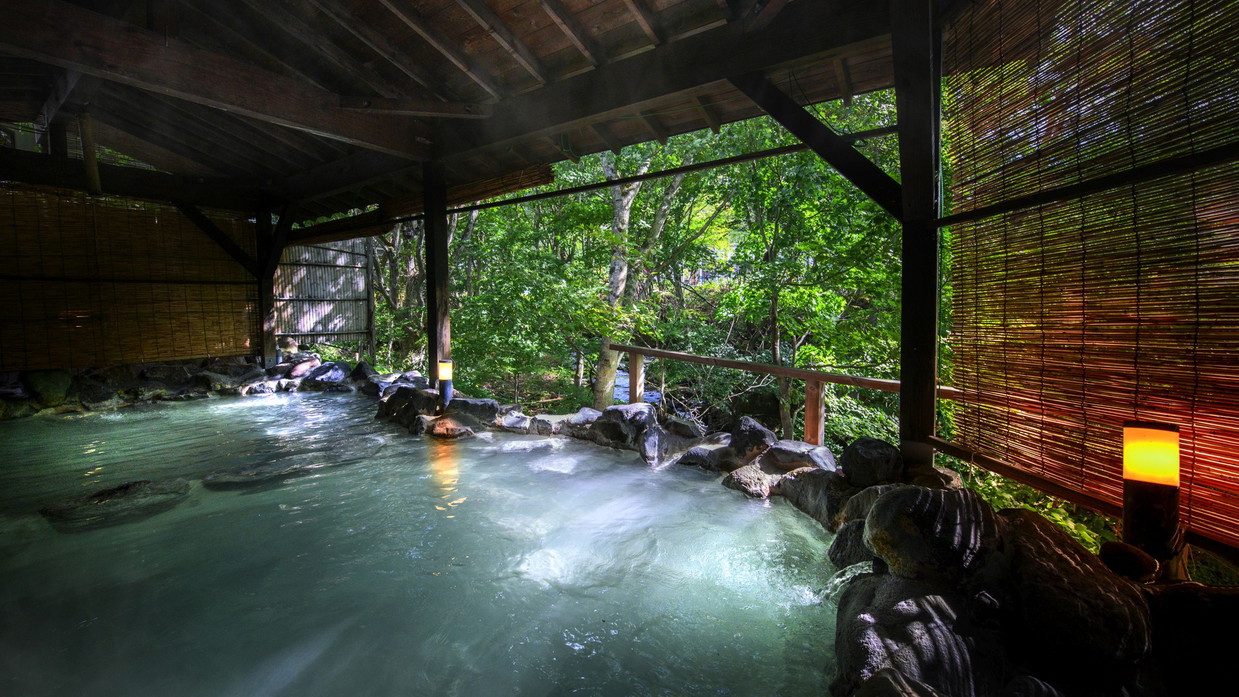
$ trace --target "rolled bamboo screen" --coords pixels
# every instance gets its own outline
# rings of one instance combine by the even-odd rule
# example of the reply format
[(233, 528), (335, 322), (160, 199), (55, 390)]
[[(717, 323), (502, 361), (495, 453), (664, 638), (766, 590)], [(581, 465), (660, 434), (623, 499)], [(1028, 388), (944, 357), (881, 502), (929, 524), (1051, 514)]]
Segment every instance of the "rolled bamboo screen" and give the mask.
[[(95, 196), (70, 191), (0, 183), (0, 298), (0, 370), (56, 368), (76, 369), (117, 364), (254, 353), (258, 344), (256, 280), (172, 206), (145, 201)], [(214, 221), (243, 249), (253, 255), (255, 244), (253, 223), (208, 212)]]
[[(1070, 489), (1121, 505), (1121, 424), (1126, 419), (1163, 421), (1182, 427), (1182, 516), (1192, 532), (1239, 547), (1239, 163), (1220, 161), (1209, 166), (968, 222), (950, 229), (954, 292), (953, 323), (954, 385), (963, 391), (956, 414), (955, 441)], [(954, 214), (1146, 165), (1239, 143), (1239, 2), (1094, 0), (1060, 1), (980, 0), (955, 19), (945, 38), (947, 134)]]
[(289, 246), (283, 253), (275, 278), (276, 335), (280, 337), (288, 336), (303, 344), (341, 342), (358, 345), (372, 341), (372, 307), (368, 271), (368, 260), (364, 240), (349, 240), (327, 244)]

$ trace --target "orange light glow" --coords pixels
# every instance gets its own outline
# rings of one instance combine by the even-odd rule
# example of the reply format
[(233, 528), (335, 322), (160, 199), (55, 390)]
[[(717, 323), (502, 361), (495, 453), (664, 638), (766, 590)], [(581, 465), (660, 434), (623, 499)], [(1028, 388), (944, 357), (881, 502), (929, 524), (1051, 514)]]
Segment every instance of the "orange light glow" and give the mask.
[(1148, 422), (1129, 421), (1124, 423), (1123, 474), (1124, 479), (1178, 487), (1180, 483), (1179, 442), (1179, 427), (1171, 425)]

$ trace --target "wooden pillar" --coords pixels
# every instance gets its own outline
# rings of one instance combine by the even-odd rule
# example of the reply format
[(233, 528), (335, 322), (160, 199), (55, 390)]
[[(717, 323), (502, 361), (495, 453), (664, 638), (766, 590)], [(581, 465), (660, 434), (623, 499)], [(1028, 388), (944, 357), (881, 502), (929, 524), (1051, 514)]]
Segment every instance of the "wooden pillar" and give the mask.
[(100, 173), (98, 165), (92, 117), (87, 113), (81, 113), (79, 117), (79, 130), (82, 148), (84, 169), (86, 173), (88, 191), (93, 194), (102, 194)]
[(45, 140), (47, 153), (58, 158), (68, 158), (68, 130), (64, 122), (57, 121), (48, 125)]
[(935, 433), (938, 323), (938, 234), (935, 222), (939, 214), (940, 43), (934, 23), (932, 4), (923, 0), (893, 0), (891, 7), (892, 42), (898, 119), (903, 207), (901, 313), (900, 431), (901, 451), (908, 466), (931, 465), (934, 451), (928, 440)]
[(442, 164), (427, 161), (423, 167), (423, 192), (425, 204), (425, 227), (424, 242), (425, 248), (426, 292), (427, 375), (433, 387), (438, 381), (438, 361), (451, 359), (450, 344), (449, 285), (448, 270), (448, 228), (445, 184)]
[(644, 402), (645, 383), (644, 366), (644, 355), (639, 353), (630, 353), (628, 362), (629, 382), (629, 403), (633, 404)]
[(276, 334), (277, 324), (274, 281), (282, 253), (287, 245), (287, 239), (292, 221), (289, 208), (285, 206), (281, 211), (278, 223), (273, 226), (271, 210), (265, 208), (258, 211), (255, 218), (257, 249), (260, 261), (255, 265), (259, 299), (259, 332), (260, 340), (259, 353), (264, 367), (270, 367), (279, 362), (279, 348)]
[(822, 445), (824, 429), (823, 395), (821, 381), (807, 380), (805, 384), (805, 411), (804, 442), (814, 445)]

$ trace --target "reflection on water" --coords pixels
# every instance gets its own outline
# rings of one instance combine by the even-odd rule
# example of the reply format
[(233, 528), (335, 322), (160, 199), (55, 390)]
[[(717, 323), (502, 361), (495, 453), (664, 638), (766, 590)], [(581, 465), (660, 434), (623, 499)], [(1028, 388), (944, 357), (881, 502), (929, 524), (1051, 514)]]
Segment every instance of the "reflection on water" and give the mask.
[[(0, 424), (9, 459), (0, 475), (0, 694), (29, 695), (474, 695), (825, 694), (824, 666), (831, 661), (834, 608), (819, 599), (830, 575), (822, 528), (779, 501), (766, 505), (744, 499), (696, 470), (651, 472), (634, 453), (601, 449), (574, 441), (502, 434), (452, 443), (411, 436), (373, 417), (373, 402), (352, 396), (280, 395), (261, 399), (215, 400), (157, 410)], [(141, 478), (184, 477), (193, 480), (220, 469), (269, 463), (340, 462), (264, 487), (213, 492), (195, 484), (186, 503), (145, 521), (71, 535), (55, 533), (34, 511), (52, 500)]]

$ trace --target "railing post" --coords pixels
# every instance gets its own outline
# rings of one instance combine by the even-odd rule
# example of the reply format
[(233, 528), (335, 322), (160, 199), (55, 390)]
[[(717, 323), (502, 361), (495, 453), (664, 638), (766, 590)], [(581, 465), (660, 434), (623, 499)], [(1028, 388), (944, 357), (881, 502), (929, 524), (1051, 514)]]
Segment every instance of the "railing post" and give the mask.
[(645, 389), (644, 384), (644, 355), (639, 353), (630, 352), (628, 361), (629, 383), (629, 403), (634, 404), (643, 402)]
[(813, 380), (806, 380), (805, 388), (804, 442), (814, 445), (822, 445), (824, 425), (822, 382)]

